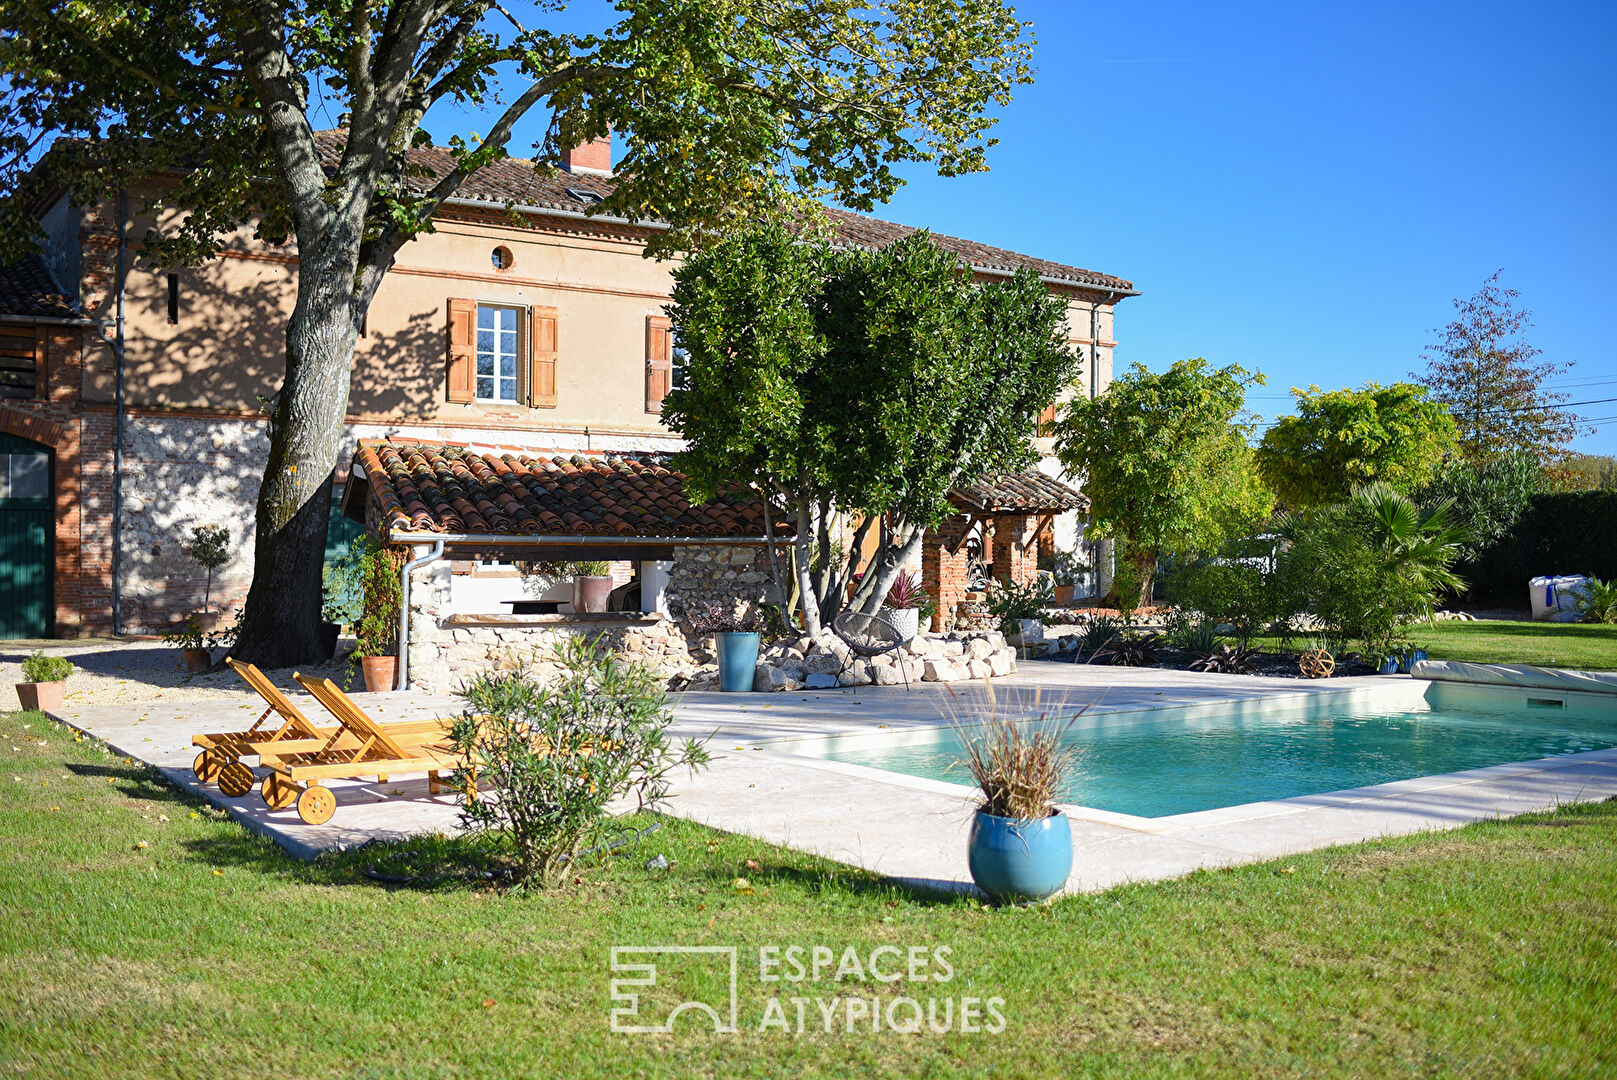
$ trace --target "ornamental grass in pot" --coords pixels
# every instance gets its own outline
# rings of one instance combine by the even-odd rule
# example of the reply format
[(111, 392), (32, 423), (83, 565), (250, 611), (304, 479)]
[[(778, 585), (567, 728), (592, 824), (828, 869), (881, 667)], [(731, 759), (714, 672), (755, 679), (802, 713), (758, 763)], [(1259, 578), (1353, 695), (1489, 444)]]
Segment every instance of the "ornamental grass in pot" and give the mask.
[(65, 692), (65, 681), (75, 669), (74, 665), (64, 657), (47, 655), (37, 650), (20, 663), (24, 681), (15, 685), (20, 705), (24, 711), (55, 711), (61, 709)]
[(981, 793), (968, 838), (968, 863), (974, 883), (996, 903), (1042, 900), (1063, 889), (1072, 870), (1073, 852), (1070, 825), (1066, 815), (1056, 807), (1056, 800), (1081, 764), (1080, 752), (1067, 738), (1077, 714), (1040, 713), (1036, 696), (1029, 709), (1012, 699), (1008, 708), (997, 701), (992, 685), (988, 684), (986, 717), (958, 727), (964, 754), (962, 761)]

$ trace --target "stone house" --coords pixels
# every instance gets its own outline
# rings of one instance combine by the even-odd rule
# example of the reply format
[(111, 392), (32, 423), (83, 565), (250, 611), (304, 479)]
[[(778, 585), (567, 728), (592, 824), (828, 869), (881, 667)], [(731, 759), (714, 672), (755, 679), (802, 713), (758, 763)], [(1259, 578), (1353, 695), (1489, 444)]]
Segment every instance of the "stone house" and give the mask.
[[(63, 191), (38, 206), (43, 254), (0, 269), (0, 448), (22, 473), (15, 499), (0, 491), (0, 617), (0, 634), (62, 636), (163, 628), (201, 607), (206, 572), (185, 551), (192, 527), (219, 523), (231, 533), (231, 559), (214, 577), (214, 595), (229, 611), (250, 584), (255, 497), (268, 443), (264, 402), (277, 391), (284, 372), (284, 323), (295, 297), (296, 245), (262, 243), (246, 229), (225, 239), (217, 257), (196, 268), (161, 269), (142, 260), (140, 238), (155, 221), (139, 212), (148, 191), (131, 191), (126, 201), (75, 208)], [(536, 457), (606, 460), (608, 455), (658, 455), (679, 447), (660, 420), (661, 398), (683, 375), (665, 311), (675, 262), (642, 257), (660, 225), (587, 214), (612, 185), (608, 141), (568, 151), (558, 172), (543, 176), (522, 160), (501, 161), (477, 174), (435, 218), (436, 230), (406, 245), (380, 288), (356, 350), (346, 428), (331, 513), (333, 538), (354, 527), (339, 512), (355, 448), (364, 440), (409, 440), (436, 447), (505, 446)], [(934, 237), (988, 281), (1030, 266), (1069, 306), (1069, 334), (1085, 363), (1073, 394), (1098, 394), (1111, 378), (1114, 305), (1136, 291), (1120, 278), (941, 235)], [(511, 567), (466, 555), (449, 560), (451, 607), (488, 610), (518, 590)], [(909, 233), (905, 226), (832, 209), (830, 220), (850, 243), (880, 245)], [(1070, 511), (1047, 523), (1045, 541), (1071, 545), (1074, 527)], [(450, 167), (448, 151), (422, 147), (414, 162), (434, 174)], [(29, 462), (43, 458), (49, 478), (41, 496)], [(653, 560), (619, 559), (619, 577)], [(1059, 474), (1046, 444), (1043, 472)], [(323, 145), (335, 154), (339, 135), (328, 133)]]

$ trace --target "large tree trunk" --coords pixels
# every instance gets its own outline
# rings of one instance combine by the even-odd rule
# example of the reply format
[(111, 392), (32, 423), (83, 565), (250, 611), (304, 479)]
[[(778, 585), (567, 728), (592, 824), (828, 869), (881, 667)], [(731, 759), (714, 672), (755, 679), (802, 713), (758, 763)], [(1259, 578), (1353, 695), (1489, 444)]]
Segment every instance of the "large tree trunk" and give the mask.
[(322, 573), (332, 479), (343, 434), (356, 333), (353, 296), (345, 287), (352, 282), (353, 256), (336, 260), (350, 268), (304, 264), (300, 267), (298, 300), (287, 329), (287, 376), (272, 408), (270, 452), (258, 498), (254, 573), (234, 656), (262, 667), (279, 667), (323, 661), (319, 641), (322, 600)]
[(1138, 591), (1136, 608), (1146, 608), (1152, 603), (1157, 554), (1153, 552), (1140, 551), (1131, 555), (1131, 561), (1138, 580)]

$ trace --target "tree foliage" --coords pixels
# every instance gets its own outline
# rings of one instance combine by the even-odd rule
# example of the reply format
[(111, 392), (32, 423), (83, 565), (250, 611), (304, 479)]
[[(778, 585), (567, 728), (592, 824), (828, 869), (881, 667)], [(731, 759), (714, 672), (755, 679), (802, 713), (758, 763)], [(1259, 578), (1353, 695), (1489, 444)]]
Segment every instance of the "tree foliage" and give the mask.
[(1256, 464), (1264, 480), (1283, 503), (1295, 507), (1345, 501), (1356, 487), (1379, 480), (1408, 493), (1429, 479), (1456, 445), (1457, 429), (1444, 406), (1430, 399), (1427, 388), (1406, 382), (1383, 387), (1371, 381), (1358, 390), (1321, 391), (1317, 386), (1291, 390), (1296, 402), (1296, 415), (1282, 417), (1266, 432), (1256, 452)]
[[(931, 162), (945, 175), (983, 169), (993, 110), (1030, 77), (1028, 29), (1001, 0), (888, 0), (868, 5), (831, 0), (620, 0), (616, 24), (590, 35), (526, 24), (493, 0), (159, 0), (136, 6), (105, 0), (17, 0), (0, 10), (0, 248), (14, 252), (36, 242), (35, 202), (65, 186), (82, 206), (128, 188), (149, 191), (158, 226), (142, 240), (142, 257), (158, 265), (206, 260), (237, 229), (297, 243), (297, 299), (288, 323), (286, 380), (269, 404), (272, 441), (258, 500), (255, 569), (237, 654), (270, 667), (312, 659), (319, 655), (320, 575), (327, 502), (346, 411), (355, 341), (377, 288), (403, 244), (432, 227), (434, 215), (480, 168), (509, 155), (513, 127), (532, 109), (550, 110), (535, 168), (552, 169), (562, 150), (614, 130), (622, 146), (615, 188), (591, 213), (667, 221), (663, 251), (696, 245), (713, 232), (762, 215), (803, 215), (824, 195), (863, 210), (893, 194), (900, 162)], [(449, 138), (449, 160), (433, 168), (411, 162), (410, 151), (431, 142), (425, 119), (468, 109), (488, 113), (486, 129)], [(541, 21), (563, 5), (538, 4)], [(324, 138), (314, 129), (333, 124), (343, 130)], [(174, 182), (140, 187), (156, 174)]]
[(1068, 404), (1056, 423), (1056, 450), (1068, 474), (1083, 476), (1083, 490), (1091, 501), (1089, 535), (1098, 538), (1123, 538), (1132, 567), (1127, 579), (1138, 584), (1138, 603), (1149, 603), (1155, 562), (1165, 553), (1213, 551), (1269, 515), (1273, 496), (1258, 482), (1249, 444), (1249, 425), (1237, 422), (1247, 386), (1263, 383), (1263, 376), (1233, 365), (1214, 370), (1201, 358), (1177, 362), (1167, 372), (1153, 373), (1137, 363), (1097, 399), (1077, 398)]
[[(972, 284), (970, 270), (920, 232), (875, 251), (799, 242), (779, 226), (766, 226), (723, 239), (676, 270), (672, 323), (689, 362), (689, 385), (668, 395), (664, 421), (689, 441), (680, 459), (695, 497), (706, 498), (736, 487), (752, 488), (796, 521), (795, 566), (807, 627), (814, 634), (842, 608), (848, 582), (860, 577), (851, 606), (874, 613), (900, 569), (918, 549), (925, 529), (949, 513), (948, 493), (958, 484), (1031, 465), (1035, 418), (1075, 376), (1077, 360), (1062, 341), (1066, 306), (1029, 272), (982, 286)], [(852, 544), (839, 543), (839, 512), (862, 521)], [(882, 543), (867, 565), (863, 540), (879, 527)]]
[(1491, 276), (1472, 298), (1452, 301), (1458, 316), (1439, 332), (1439, 338), (1422, 357), (1427, 366), (1416, 378), (1430, 388), (1434, 399), (1448, 407), (1458, 426), (1460, 453), (1475, 465), (1517, 450), (1527, 451), (1546, 466), (1562, 454), (1570, 441), (1586, 430), (1577, 414), (1561, 406), (1570, 395), (1547, 388), (1547, 381), (1572, 369), (1572, 364), (1537, 359), (1542, 351), (1529, 343), (1525, 333), (1532, 324), (1530, 312), (1515, 306), (1520, 292), (1499, 286), (1500, 271)]

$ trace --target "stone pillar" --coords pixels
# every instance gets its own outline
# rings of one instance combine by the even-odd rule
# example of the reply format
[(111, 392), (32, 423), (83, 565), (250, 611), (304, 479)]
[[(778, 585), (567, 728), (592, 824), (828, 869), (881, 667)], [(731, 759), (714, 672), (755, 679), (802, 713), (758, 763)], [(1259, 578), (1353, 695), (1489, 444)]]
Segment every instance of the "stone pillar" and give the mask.
[(922, 549), (922, 585), (936, 603), (936, 613), (933, 618), (932, 630), (941, 632), (952, 628), (957, 610), (967, 593), (967, 556), (963, 547), (952, 555), (947, 548), (959, 544), (965, 534), (968, 518), (957, 514), (946, 519), (940, 528), (926, 530)]
[[(451, 594), (451, 562), (445, 557), (411, 571), (408, 659), (410, 686), (433, 692), (448, 688), (449, 673), (446, 657), (448, 636), (440, 627), (441, 619), (447, 611)], [(412, 560), (428, 554), (432, 551), (431, 545), (411, 545), (409, 556)]]

